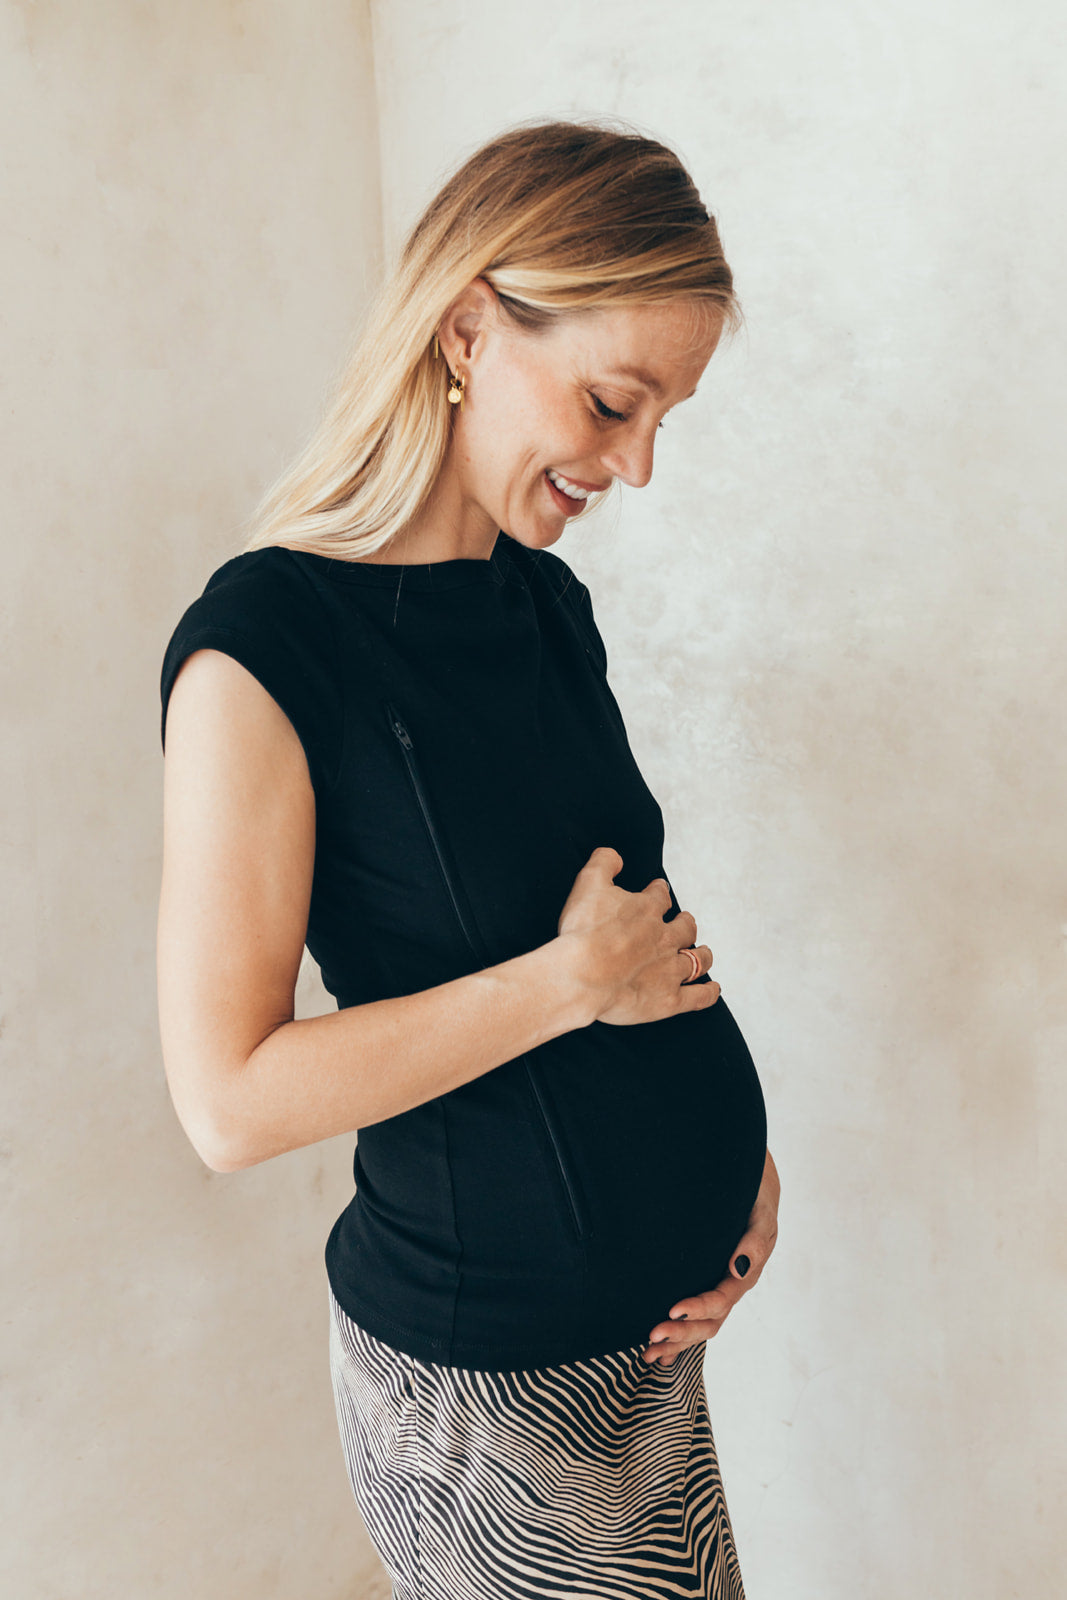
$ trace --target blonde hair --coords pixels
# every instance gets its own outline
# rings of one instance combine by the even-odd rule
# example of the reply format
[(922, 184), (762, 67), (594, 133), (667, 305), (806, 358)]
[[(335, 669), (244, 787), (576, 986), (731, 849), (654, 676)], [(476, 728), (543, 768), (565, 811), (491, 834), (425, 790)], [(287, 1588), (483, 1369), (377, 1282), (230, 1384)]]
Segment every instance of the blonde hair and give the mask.
[(332, 404), (301, 456), (270, 490), (256, 514), (245, 551), (276, 544), (341, 558), (370, 557), (413, 519), (432, 489), (448, 450), (453, 410), (447, 400), (447, 368), (434, 355), (435, 330), (454, 299), (479, 276), (492, 286), (505, 313), (522, 329), (536, 333), (561, 316), (595, 308), (684, 298), (716, 308), (730, 331), (739, 325), (740, 313), (716, 226), (679, 158), (669, 148), (636, 132), (596, 123), (551, 121), (517, 126), (477, 150), (448, 180), (420, 217), (403, 250), (397, 269), (376, 297)]

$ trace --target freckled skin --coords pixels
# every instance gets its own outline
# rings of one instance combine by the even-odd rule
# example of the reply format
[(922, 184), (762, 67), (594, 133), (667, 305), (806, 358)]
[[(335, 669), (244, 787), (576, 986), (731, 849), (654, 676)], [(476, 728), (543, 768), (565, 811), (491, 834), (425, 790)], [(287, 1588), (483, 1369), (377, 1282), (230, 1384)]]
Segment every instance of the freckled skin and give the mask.
[[(491, 287), (479, 278), (458, 298), (440, 324), (441, 384), (448, 382), (445, 368), (466, 378), (465, 403), (454, 411), (452, 443), (433, 492), (417, 518), (392, 542), (391, 551), (400, 562), (489, 557), (499, 528), (530, 548), (545, 548), (559, 540), (569, 519), (543, 477), (548, 467), (583, 485), (605, 488), (616, 478), (635, 488), (647, 484), (652, 474), (655, 432), (668, 411), (691, 394), (716, 348), (723, 324), (717, 310), (687, 300), (603, 309), (566, 316), (543, 333), (525, 333), (505, 317)], [(660, 394), (614, 369), (621, 364), (639, 368), (661, 385)], [(622, 419), (600, 414), (597, 399)]]

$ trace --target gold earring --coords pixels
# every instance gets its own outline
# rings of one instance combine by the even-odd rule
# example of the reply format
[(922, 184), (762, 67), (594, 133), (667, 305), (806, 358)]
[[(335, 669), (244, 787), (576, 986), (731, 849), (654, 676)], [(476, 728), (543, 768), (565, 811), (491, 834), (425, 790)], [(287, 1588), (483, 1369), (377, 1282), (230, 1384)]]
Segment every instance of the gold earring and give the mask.
[(434, 360), (438, 359), (440, 354), (438, 337), (435, 333), (434, 344)]
[(451, 376), (451, 383), (447, 397), (449, 403), (454, 405), (458, 403), (462, 407), (466, 380), (457, 374)]

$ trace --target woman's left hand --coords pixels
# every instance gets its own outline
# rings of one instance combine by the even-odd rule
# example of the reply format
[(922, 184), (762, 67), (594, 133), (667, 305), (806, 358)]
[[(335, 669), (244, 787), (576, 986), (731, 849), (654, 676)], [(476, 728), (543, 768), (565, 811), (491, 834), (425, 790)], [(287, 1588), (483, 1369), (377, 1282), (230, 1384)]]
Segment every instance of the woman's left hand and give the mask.
[(728, 1275), (712, 1290), (680, 1301), (670, 1310), (669, 1319), (651, 1329), (650, 1345), (641, 1355), (646, 1362), (670, 1366), (685, 1346), (712, 1338), (717, 1334), (733, 1306), (758, 1280), (776, 1242), (780, 1184), (775, 1164), (768, 1149), (760, 1187), (749, 1218), (748, 1227), (731, 1256)]

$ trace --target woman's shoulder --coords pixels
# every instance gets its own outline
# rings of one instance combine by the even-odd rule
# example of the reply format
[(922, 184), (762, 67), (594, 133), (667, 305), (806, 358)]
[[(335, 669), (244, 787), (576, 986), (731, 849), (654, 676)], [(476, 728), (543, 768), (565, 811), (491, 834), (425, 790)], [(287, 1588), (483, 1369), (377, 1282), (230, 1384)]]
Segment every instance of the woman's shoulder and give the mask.
[(304, 742), (317, 786), (328, 787), (337, 766), (343, 711), (336, 627), (310, 568), (285, 546), (268, 546), (231, 556), (210, 574), (200, 595), (186, 607), (173, 629), (164, 650), (160, 678), (161, 738), (164, 742), (169, 697), (183, 660), (200, 648), (215, 649), (233, 657), (259, 680), (290, 718)]
[(187, 605), (173, 631), (172, 642), (203, 629), (222, 630), (292, 647), (305, 646), (316, 654), (329, 645), (332, 632), (326, 606), (312, 568), (286, 547), (275, 545), (238, 553), (211, 571), (200, 594)]
[(254, 610), (257, 606), (284, 603), (299, 605), (313, 597), (315, 587), (310, 568), (299, 560), (298, 552), (280, 545), (270, 545), (241, 552), (225, 560), (207, 577), (200, 599), (211, 596), (220, 601), (224, 597), (236, 605), (242, 604)]

